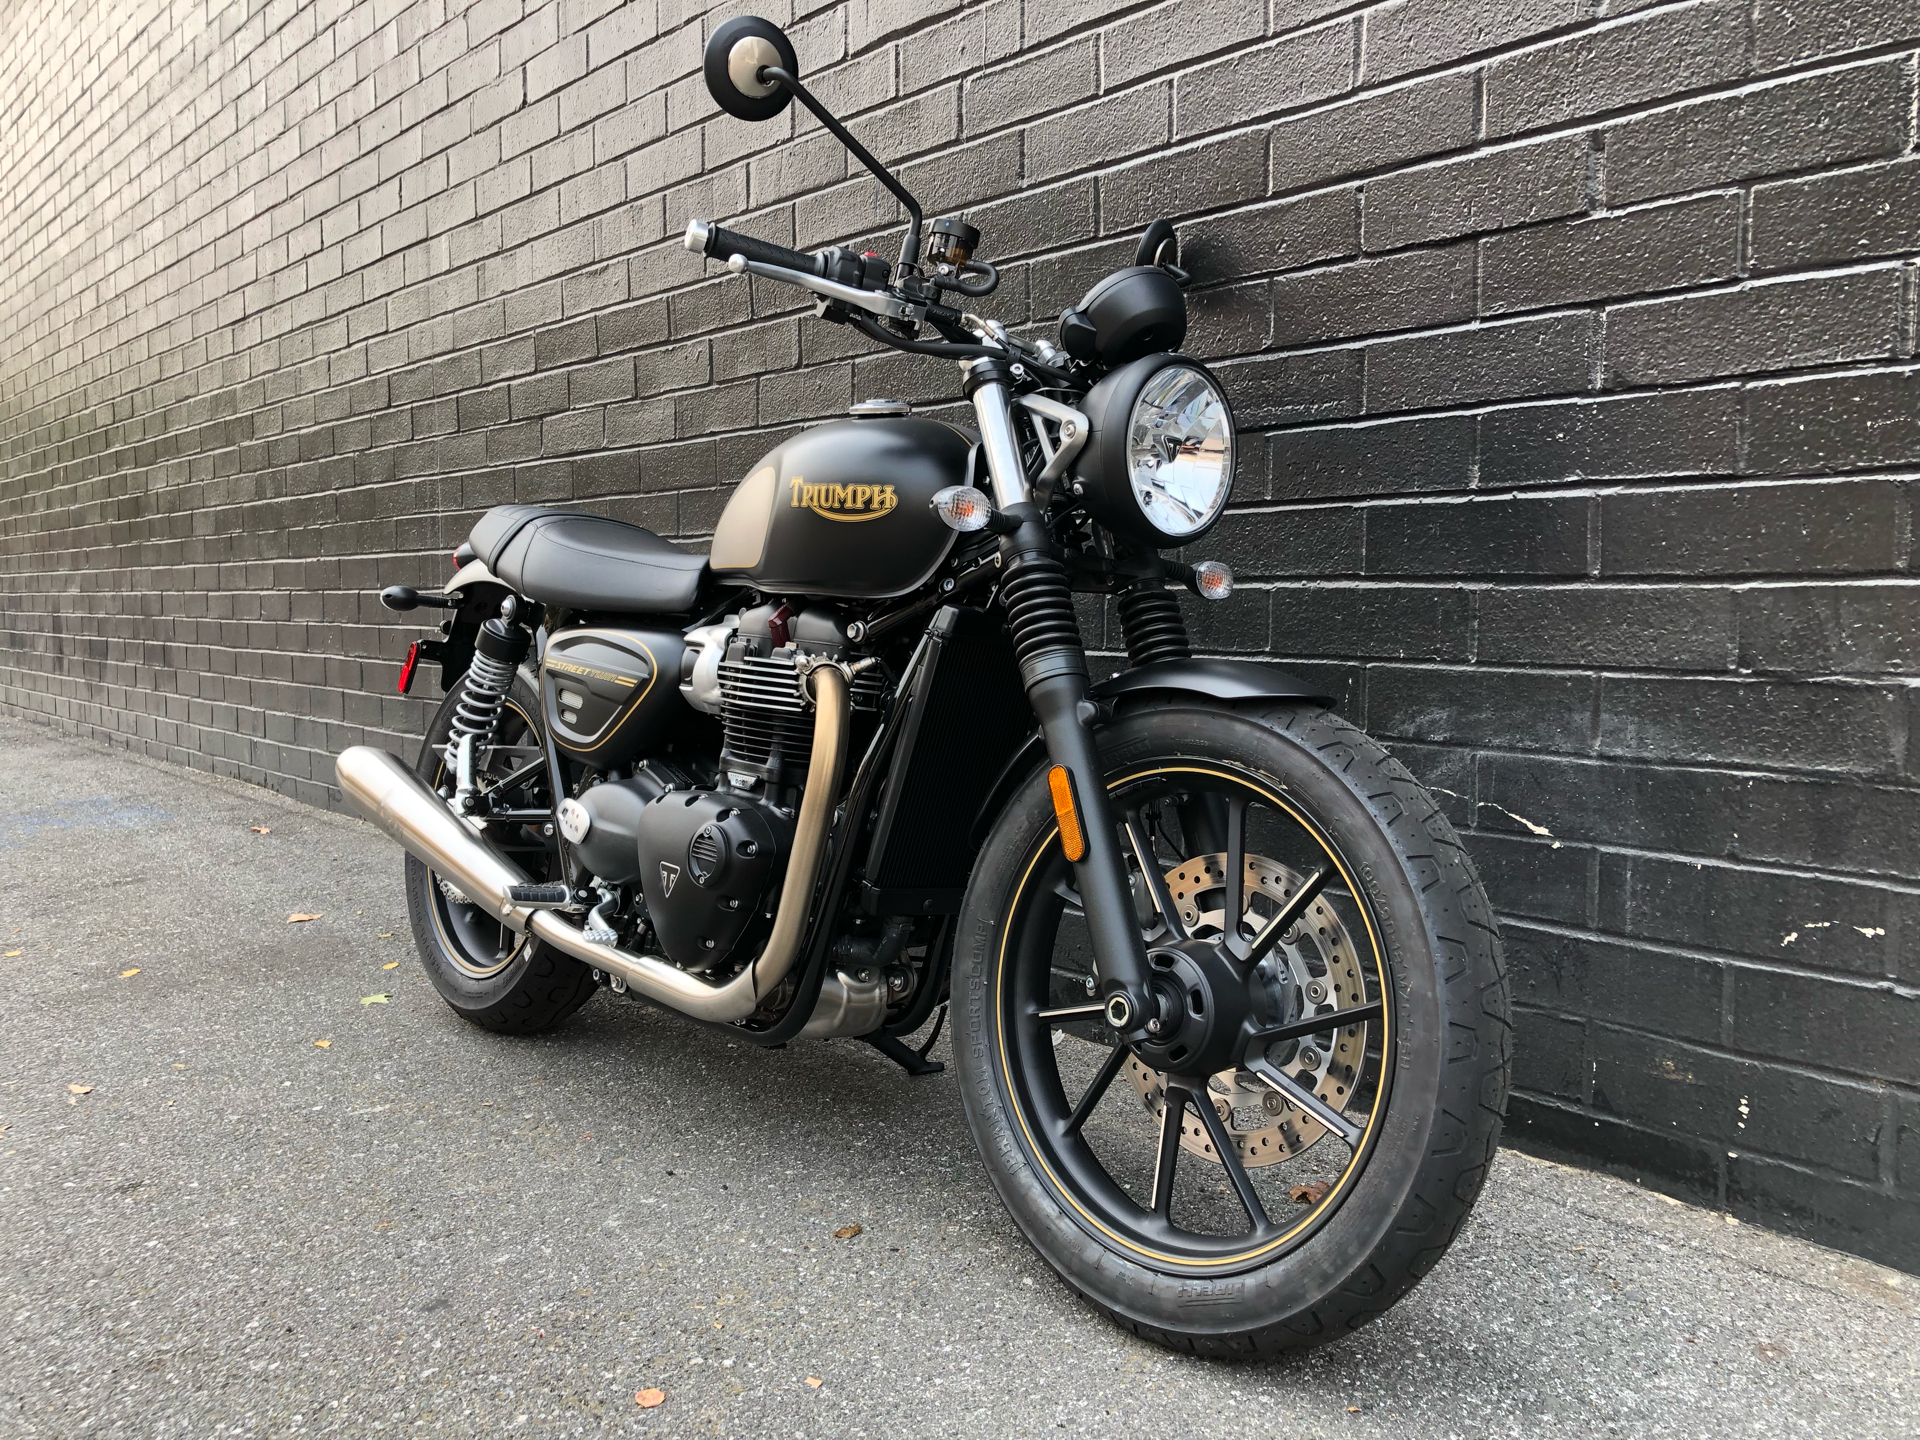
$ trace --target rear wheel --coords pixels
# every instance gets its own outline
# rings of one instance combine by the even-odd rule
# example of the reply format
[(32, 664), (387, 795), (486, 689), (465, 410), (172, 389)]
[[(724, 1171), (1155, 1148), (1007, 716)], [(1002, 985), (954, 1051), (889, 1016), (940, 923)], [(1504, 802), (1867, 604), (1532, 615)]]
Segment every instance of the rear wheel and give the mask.
[[(527, 1035), (556, 1027), (590, 998), (596, 988), (590, 968), (499, 922), (412, 856), (407, 856), (406, 883), (411, 925), (423, 968), (440, 995), (460, 1016), (485, 1029)], [(557, 848), (543, 830), (552, 807), (537, 721), (538, 701), (526, 679), (516, 676), (502, 711), (494, 747), (478, 760), (481, 788), (498, 786), (492, 798), (496, 816), (487, 822), (488, 839), (536, 881), (561, 879)], [(444, 752), (464, 678), (437, 711), (415, 768), (436, 789), (447, 779)]]
[(1098, 1013), (1090, 945), (1043, 778), (1037, 775), (994, 827), (969, 890), (954, 961), (955, 1051), (970, 1121), (999, 1193), (1028, 1237), (1067, 1281), (1136, 1334), (1201, 1354), (1264, 1353), (1327, 1341), (1386, 1309), (1438, 1260), (1463, 1222), (1494, 1153), (1509, 1075), (1508, 998), (1491, 911), (1457, 836), (1416, 781), (1362, 733), (1328, 713), (1291, 706), (1259, 714), (1167, 705), (1121, 718), (1100, 737), (1110, 796), (1130, 867), (1163, 1030), (1149, 1043), (1119, 1048)]

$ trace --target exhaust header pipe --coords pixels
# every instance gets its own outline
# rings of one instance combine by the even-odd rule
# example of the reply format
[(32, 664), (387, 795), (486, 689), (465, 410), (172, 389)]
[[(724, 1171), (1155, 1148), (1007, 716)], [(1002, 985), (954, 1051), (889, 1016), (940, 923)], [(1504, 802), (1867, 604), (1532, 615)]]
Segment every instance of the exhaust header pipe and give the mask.
[(849, 701), (848, 677), (835, 665), (820, 665), (810, 673), (816, 709), (812, 752), (791, 852), (772, 931), (761, 954), (732, 980), (716, 985), (657, 958), (586, 940), (581, 929), (551, 910), (516, 906), (510, 888), (532, 882), (399, 758), (365, 745), (348, 748), (336, 760), (336, 777), (350, 803), (431, 870), (454, 885), (488, 914), (516, 931), (531, 930), (535, 937), (584, 963), (617, 976), (647, 997), (701, 1020), (729, 1023), (747, 1018), (786, 976), (798, 955), (820, 871), (845, 760)]

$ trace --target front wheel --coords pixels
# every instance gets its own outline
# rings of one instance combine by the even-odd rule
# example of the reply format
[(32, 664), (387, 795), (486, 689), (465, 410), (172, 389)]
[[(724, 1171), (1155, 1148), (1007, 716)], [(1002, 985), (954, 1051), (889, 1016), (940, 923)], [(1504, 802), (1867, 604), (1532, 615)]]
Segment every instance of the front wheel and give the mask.
[(1509, 1005), (1496, 928), (1483, 888), (1453, 829), (1414, 779), (1363, 733), (1330, 713), (1298, 706), (1235, 712), (1177, 703), (1125, 715), (1100, 735), (1109, 795), (1130, 868), (1162, 1029), (1148, 1044), (1118, 1047), (1099, 1016), (1090, 945), (1043, 776), (1037, 773), (994, 826), (968, 889), (953, 965), (956, 1061), (970, 1123), (999, 1195), (1043, 1258), (1088, 1299), (1143, 1338), (1205, 1354), (1262, 1354), (1329, 1341), (1385, 1310), (1433, 1266), (1454, 1238), (1488, 1172), (1500, 1129), (1511, 1067)]

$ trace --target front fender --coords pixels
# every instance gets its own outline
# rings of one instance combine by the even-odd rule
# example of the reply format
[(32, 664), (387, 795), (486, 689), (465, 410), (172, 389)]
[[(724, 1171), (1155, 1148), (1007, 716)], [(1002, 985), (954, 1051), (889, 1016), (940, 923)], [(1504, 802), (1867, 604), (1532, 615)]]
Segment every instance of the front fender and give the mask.
[[(1093, 698), (1110, 704), (1153, 694), (1186, 694), (1230, 704), (1246, 701), (1290, 699), (1330, 707), (1335, 701), (1312, 684), (1269, 665), (1247, 661), (1206, 658), (1158, 661), (1123, 671), (1091, 687)], [(1007, 760), (973, 821), (972, 834), (976, 847), (1023, 782), (1045, 759), (1046, 749), (1037, 727)]]
[(1157, 692), (1185, 693), (1227, 702), (1255, 700), (1292, 699), (1330, 706), (1335, 700), (1310, 683), (1268, 664), (1210, 657), (1158, 661), (1123, 671), (1091, 687), (1094, 699), (1114, 702), (1122, 697)]

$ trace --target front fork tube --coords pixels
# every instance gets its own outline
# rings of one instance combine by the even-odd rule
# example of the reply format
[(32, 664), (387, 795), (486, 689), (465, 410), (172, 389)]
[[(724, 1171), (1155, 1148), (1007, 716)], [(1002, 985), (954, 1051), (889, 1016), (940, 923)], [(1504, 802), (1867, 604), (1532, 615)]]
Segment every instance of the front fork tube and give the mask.
[(1037, 682), (1028, 691), (1051, 763), (1064, 767), (1071, 775), (1086, 851), (1075, 867), (1076, 883), (1093, 949), (1107, 1023), (1124, 1036), (1144, 1035), (1143, 1026), (1154, 1013), (1147, 978), (1147, 959), (1127, 866), (1108, 799), (1092, 721), (1095, 714), (1085, 675), (1061, 674)]
[(1089, 930), (1107, 1023), (1123, 1036), (1139, 1036), (1154, 1013), (1145, 948), (1129, 882), (1129, 873), (1108, 799), (1093, 726), (1099, 712), (1089, 697), (1090, 677), (1066, 572), (1053, 553), (1053, 541), (1038, 506), (1028, 501), (1005, 510), (1018, 527), (1002, 541), (1002, 597), (1026, 689), (1051, 762), (1068, 770), (1086, 849), (1075, 867), (1081, 906)]

